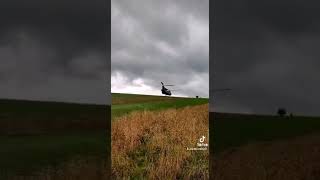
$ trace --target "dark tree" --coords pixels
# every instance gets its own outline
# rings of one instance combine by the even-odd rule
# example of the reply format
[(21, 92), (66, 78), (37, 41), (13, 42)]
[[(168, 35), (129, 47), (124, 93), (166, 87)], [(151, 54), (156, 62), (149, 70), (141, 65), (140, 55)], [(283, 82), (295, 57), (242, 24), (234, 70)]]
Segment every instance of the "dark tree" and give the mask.
[(277, 114), (281, 117), (283, 117), (287, 114), (286, 109), (282, 108), (279, 108), (277, 112)]

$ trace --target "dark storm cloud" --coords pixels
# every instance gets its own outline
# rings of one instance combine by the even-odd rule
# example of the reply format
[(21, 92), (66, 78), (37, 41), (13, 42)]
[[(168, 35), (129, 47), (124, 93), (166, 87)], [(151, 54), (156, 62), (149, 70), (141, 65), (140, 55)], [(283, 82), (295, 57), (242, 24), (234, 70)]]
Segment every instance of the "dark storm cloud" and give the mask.
[[(116, 91), (130, 90), (129, 86), (134, 86), (134, 82), (139, 80), (141, 87), (148, 86), (150, 90), (159, 94), (161, 81), (177, 85), (178, 93), (191, 96), (199, 95), (208, 97), (208, 66), (209, 54), (208, 50), (209, 42), (209, 14), (209, 0), (193, 1), (155, 1), (143, 0), (138, 3), (134, 1), (122, 1), (112, 1), (112, 76), (114, 79), (112, 88)], [(123, 84), (127, 84), (126, 88)]]
[(16, 98), (40, 100), (71, 101), (73, 102), (110, 104), (110, 97), (106, 97), (109, 79), (110, 65), (110, 49), (110, 43), (110, 36), (105, 37), (110, 33), (110, 22), (108, 22), (110, 11), (110, 4), (103, 0), (85, 1), (63, 0), (53, 1), (29, 0), (31, 1), (5, 0), (0, 2), (0, 57), (1, 61), (0, 70), (0, 94), (1, 98)]
[[(318, 47), (320, 47), (320, 14), (318, 10), (320, 5), (317, 1), (287, 1), (283, 0), (279, 1), (254, 1), (244, 0), (240, 1), (228, 0), (223, 1), (219, 0), (215, 2), (215, 18), (210, 18), (210, 24), (213, 28), (209, 37), (213, 37), (211, 47), (213, 51), (210, 57), (210, 94), (212, 105), (210, 110), (219, 111), (261, 113), (275, 113), (278, 107), (285, 107), (290, 112), (300, 114), (319, 115), (319, 96), (320, 87), (319, 82), (320, 78), (320, 64), (319, 60), (320, 54)], [(213, 93), (213, 89), (226, 87), (234, 89), (229, 92)]]

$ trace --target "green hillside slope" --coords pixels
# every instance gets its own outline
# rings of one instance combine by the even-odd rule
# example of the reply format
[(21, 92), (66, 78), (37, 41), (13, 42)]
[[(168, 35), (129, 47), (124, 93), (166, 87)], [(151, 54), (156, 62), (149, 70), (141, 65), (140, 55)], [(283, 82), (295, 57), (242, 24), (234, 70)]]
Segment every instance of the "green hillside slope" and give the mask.
[(178, 108), (203, 104), (209, 103), (207, 98), (193, 98), (177, 97), (157, 96), (145, 95), (129, 94), (125, 94), (113, 93), (112, 96), (112, 105), (111, 109), (112, 113), (112, 117), (113, 119), (120, 116), (127, 114), (133, 111), (150, 110), (161, 110), (171, 108)]

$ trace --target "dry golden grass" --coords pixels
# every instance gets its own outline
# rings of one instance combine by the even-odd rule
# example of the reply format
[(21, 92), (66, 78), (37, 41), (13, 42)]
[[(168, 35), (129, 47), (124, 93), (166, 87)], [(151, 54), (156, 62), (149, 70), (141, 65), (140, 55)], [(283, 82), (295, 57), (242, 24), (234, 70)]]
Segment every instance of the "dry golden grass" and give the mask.
[[(170, 109), (162, 111), (146, 111), (134, 112), (128, 115), (116, 119), (112, 125), (112, 175), (114, 179), (140, 178), (149, 179), (208, 179), (209, 151), (188, 151), (186, 147), (195, 147), (200, 137), (204, 135), (208, 138), (208, 104), (184, 108), (182, 109)], [(208, 139), (206, 139), (205, 143), (208, 143)]]
[(41, 172), (34, 172), (31, 176), (28, 172), (27, 176), (26, 174), (17, 175), (8, 177), (8, 180), (92, 180), (105, 180), (110, 179), (107, 177), (106, 166), (106, 162), (102, 161), (101, 159), (93, 158), (79, 158), (62, 164), (56, 167), (49, 167), (40, 171)]
[(251, 180), (320, 180), (320, 135), (318, 134), (293, 139), (274, 142), (262, 143), (253, 144), (223, 152), (224, 153), (218, 155), (218, 157), (214, 157), (213, 166), (212, 179), (219, 180), (244, 180), (242, 179)]

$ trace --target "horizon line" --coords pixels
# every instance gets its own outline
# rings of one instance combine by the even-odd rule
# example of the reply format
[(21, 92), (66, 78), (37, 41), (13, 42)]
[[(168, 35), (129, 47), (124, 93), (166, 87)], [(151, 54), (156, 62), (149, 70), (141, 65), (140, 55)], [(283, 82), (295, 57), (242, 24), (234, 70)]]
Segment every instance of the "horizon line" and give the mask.
[[(152, 96), (167, 97), (174, 97), (189, 98), (195, 98), (195, 96), (168, 96), (162, 95), (148, 94), (131, 93), (123, 92), (111, 92), (111, 94), (123, 94), (138, 95)], [(199, 95), (199, 98), (202, 98), (209, 99), (209, 97), (200, 97)]]
[(70, 104), (87, 105), (99, 105), (97, 106), (107, 105), (107, 106), (111, 104), (105, 103), (106, 104), (94, 103), (79, 102), (69, 101), (49, 100), (32, 99), (28, 99), (27, 97), (26, 99), (20, 98), (22, 99), (14, 98), (0, 98), (0, 101), (6, 100), (9, 101), (21, 101), (36, 102), (57, 103)]

